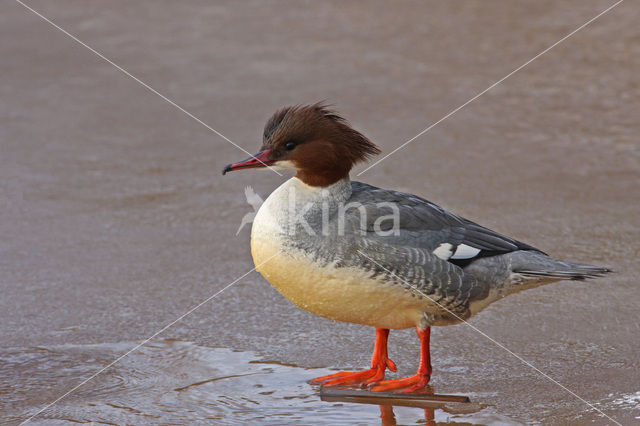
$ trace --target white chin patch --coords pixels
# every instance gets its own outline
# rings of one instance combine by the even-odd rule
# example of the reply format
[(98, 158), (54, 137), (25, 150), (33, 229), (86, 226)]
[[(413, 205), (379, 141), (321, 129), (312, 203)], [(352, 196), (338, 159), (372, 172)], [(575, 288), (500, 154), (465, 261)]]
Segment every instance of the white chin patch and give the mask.
[(451, 259), (467, 259), (475, 257), (481, 250), (464, 244), (461, 244), (457, 246), (456, 250)]
[(271, 165), (274, 169), (281, 170), (294, 170), (297, 168), (296, 167), (292, 161), (285, 160), (281, 160), (276, 162)]

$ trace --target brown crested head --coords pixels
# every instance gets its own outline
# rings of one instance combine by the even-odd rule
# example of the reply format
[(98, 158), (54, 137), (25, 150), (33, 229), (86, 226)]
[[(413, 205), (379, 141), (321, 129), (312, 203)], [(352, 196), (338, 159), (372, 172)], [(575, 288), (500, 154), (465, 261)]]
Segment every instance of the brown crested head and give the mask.
[(264, 130), (262, 151), (269, 150), (269, 159), (271, 164), (284, 168), (291, 168), (297, 171), (296, 176), (309, 185), (316, 186), (327, 186), (347, 177), (352, 167), (358, 162), (365, 161), (370, 157), (380, 153), (379, 149), (365, 136), (351, 127), (347, 121), (323, 103), (317, 103), (311, 105), (286, 107), (279, 110), (267, 121)]

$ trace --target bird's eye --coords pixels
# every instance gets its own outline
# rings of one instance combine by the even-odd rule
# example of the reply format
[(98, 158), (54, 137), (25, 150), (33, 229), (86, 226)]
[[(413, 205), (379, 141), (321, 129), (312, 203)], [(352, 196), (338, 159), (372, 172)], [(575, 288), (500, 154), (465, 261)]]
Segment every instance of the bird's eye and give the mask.
[(296, 147), (296, 143), (291, 141), (285, 143), (284, 148), (289, 151), (294, 149)]

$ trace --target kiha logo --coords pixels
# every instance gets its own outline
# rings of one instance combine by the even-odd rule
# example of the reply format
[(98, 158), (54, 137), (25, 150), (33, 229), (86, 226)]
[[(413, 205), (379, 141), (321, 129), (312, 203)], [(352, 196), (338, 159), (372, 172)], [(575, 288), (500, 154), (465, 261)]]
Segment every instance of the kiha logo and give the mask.
[(253, 207), (253, 212), (246, 213), (243, 217), (240, 225), (236, 233), (237, 236), (245, 225), (252, 223), (259, 209), (264, 201), (253, 189), (251, 186), (246, 186), (245, 191), (246, 202)]
[[(296, 199), (296, 191), (292, 190), (287, 193), (287, 200), (283, 200), (284, 207), (278, 210), (279, 225), (282, 232), (294, 235), (299, 232), (305, 232), (310, 236), (321, 235), (326, 236), (336, 234), (342, 236), (349, 234), (358, 234), (364, 236), (371, 233), (384, 237), (392, 235), (396, 236), (400, 235), (400, 210), (397, 204), (392, 202), (383, 202), (364, 204), (359, 202), (339, 203), (331, 203), (329, 195), (325, 190), (321, 195), (320, 200), (308, 201)], [(247, 186), (244, 192), (247, 203), (253, 207), (253, 211), (245, 214), (236, 233), (238, 236), (245, 225), (253, 223), (264, 201), (254, 190), (251, 186)], [(374, 214), (370, 218), (370, 212)]]

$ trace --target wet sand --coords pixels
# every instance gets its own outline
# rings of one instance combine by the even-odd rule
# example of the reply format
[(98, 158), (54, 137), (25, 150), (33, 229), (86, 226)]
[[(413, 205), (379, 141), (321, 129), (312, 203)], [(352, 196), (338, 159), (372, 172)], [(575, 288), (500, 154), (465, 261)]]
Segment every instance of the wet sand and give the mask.
[[(264, 198), (284, 180), (269, 171), (244, 171), (221, 177), (222, 166), (247, 155), (17, 4), (5, 1), (0, 18), (0, 408), (3, 422), (19, 423), (252, 268), (248, 226), (235, 236), (243, 214), (251, 211), (243, 190), (249, 184)], [(618, 273), (598, 281), (558, 283), (511, 296), (472, 318), (471, 323), (622, 424), (636, 423), (640, 414), (639, 274), (640, 236), (640, 45), (638, 4), (625, 2), (359, 178), (371, 184), (416, 193), (480, 223), (534, 245), (554, 256), (610, 266)], [(30, 5), (252, 153), (259, 147), (264, 120), (279, 106), (327, 99), (387, 153), (612, 4), (606, 1), (405, 3), (390, 7), (372, 2), (313, 4), (286, 2), (222, 3), (34, 1)], [(375, 331), (365, 327), (330, 322), (298, 310), (276, 293), (259, 275), (253, 272), (34, 420), (42, 425), (90, 421), (136, 424), (166, 422), (365, 424), (380, 422), (378, 406), (324, 403), (306, 381), (331, 369), (358, 369), (367, 365)], [(432, 336), (433, 386), (438, 393), (468, 395), (486, 408), (476, 413), (455, 416), (437, 409), (435, 421), (473, 423), (612, 424), (582, 402), (465, 325), (434, 329)], [(417, 365), (417, 340), (412, 330), (392, 331), (389, 350), (401, 374), (411, 374)], [(395, 408), (398, 424), (425, 422), (422, 409)]]

